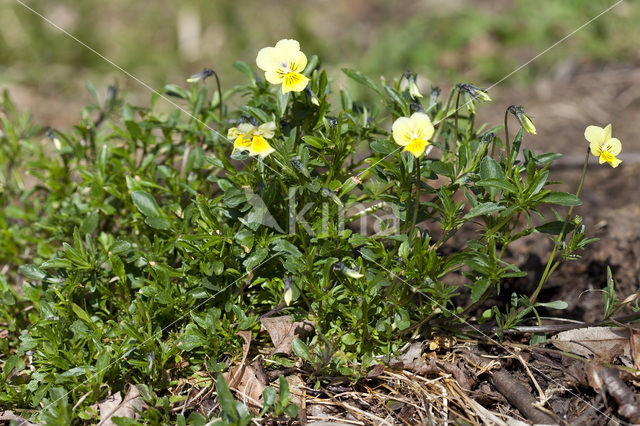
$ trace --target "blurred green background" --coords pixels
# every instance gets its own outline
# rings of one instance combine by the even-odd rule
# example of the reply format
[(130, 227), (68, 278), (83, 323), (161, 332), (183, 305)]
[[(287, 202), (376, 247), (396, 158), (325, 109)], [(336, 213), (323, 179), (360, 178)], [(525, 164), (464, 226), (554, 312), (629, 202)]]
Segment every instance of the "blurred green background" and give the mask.
[[(392, 78), (409, 69), (418, 72), (424, 90), (431, 84), (446, 84), (464, 80), (487, 86), (497, 81), (616, 2), (601, 0), (449, 0), (398, 1), (382, 0), (307, 1), (281, 0), (277, 1), (159, 0), (153, 2), (78, 0), (33, 0), (26, 4), (149, 85), (159, 87), (169, 82), (184, 83), (185, 78), (206, 66), (217, 70), (227, 88), (243, 77), (231, 67), (235, 60), (244, 60), (253, 65), (258, 50), (286, 37), (299, 39), (306, 55), (318, 54), (332, 77), (341, 85), (345, 80), (338, 68), (345, 66), (357, 68), (374, 77), (381, 75)], [(82, 87), (84, 80), (91, 80), (99, 87), (115, 81), (133, 95), (148, 99), (148, 91), (16, 1), (0, 0), (0, 86), (16, 92), (18, 102), (37, 109), (38, 97), (55, 98), (74, 108), (89, 99)], [(639, 37), (640, 6), (629, 0), (625, 0), (594, 22), (511, 77), (504, 84), (527, 84), (539, 76), (562, 72), (568, 66), (637, 60), (640, 56)]]

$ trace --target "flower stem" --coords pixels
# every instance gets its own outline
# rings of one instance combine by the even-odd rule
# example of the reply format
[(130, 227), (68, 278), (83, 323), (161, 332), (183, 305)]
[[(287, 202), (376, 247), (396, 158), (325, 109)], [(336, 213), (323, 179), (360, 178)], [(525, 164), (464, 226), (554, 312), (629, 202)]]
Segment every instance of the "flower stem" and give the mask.
[(409, 177), (410, 172), (407, 166), (406, 172), (408, 184), (408, 192), (405, 210), (406, 210), (405, 215), (403, 227), (405, 233), (409, 232), (410, 211), (412, 203), (412, 185), (411, 181)]
[(297, 105), (295, 92), (292, 91), (291, 94), (292, 94), (292, 98), (294, 113), (294, 119), (296, 123), (296, 143), (300, 140), (301, 126), (301, 121), (300, 119), (298, 105)]
[[(559, 246), (564, 240), (566, 228), (572, 213), (575, 206), (571, 206), (568, 212), (560, 232), (555, 242), (552, 252), (542, 276), (535, 291), (529, 299), (531, 304), (535, 303), (542, 288), (551, 274), (557, 267), (559, 263), (554, 263), (556, 253)], [(589, 148), (587, 148), (584, 164), (580, 181), (576, 192), (576, 196), (578, 198), (584, 183), (587, 169), (589, 155)]]
[(459, 106), (461, 92), (459, 88), (458, 91), (456, 98), (455, 122), (455, 131), (454, 129), (455, 140), (454, 140), (456, 151), (457, 149), (458, 135), (459, 111), (460, 107)]
[(218, 75), (215, 71), (213, 71), (213, 75), (214, 75), (216, 81), (219, 98), (219, 103), (218, 107), (219, 107), (220, 122), (222, 122), (223, 118), (223, 101), (221, 87)]
[[(438, 127), (432, 141), (437, 141), (438, 138), (441, 132), (444, 127), (444, 122), (449, 116), (449, 110), (452, 99), (454, 94), (457, 89), (455, 85), (449, 94), (444, 111), (444, 117), (437, 122)], [(445, 152), (449, 151), (448, 143), (445, 143)]]
[(508, 108), (505, 112), (504, 120), (505, 136), (506, 153), (507, 159), (507, 177), (511, 177), (511, 151), (509, 135), (508, 128), (508, 118), (509, 110)]
[(412, 224), (408, 232), (412, 232), (413, 228), (415, 228), (417, 219), (417, 215), (419, 207), (420, 201), (420, 188), (421, 184), (420, 161), (419, 156), (416, 160), (416, 186), (417, 186), (416, 190), (415, 205), (413, 213)]

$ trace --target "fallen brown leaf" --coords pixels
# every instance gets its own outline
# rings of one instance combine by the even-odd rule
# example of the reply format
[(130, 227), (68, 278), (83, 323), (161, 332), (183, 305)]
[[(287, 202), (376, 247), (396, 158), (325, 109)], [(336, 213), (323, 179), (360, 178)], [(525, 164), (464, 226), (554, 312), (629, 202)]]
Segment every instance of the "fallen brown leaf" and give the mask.
[(139, 413), (143, 410), (146, 404), (144, 402), (137, 387), (130, 384), (124, 399), (123, 399), (119, 391), (113, 394), (98, 404), (100, 415), (100, 421), (97, 426), (116, 426), (112, 419), (114, 417), (125, 417), (135, 419), (140, 417)]
[(230, 371), (222, 374), (230, 389), (235, 391), (239, 398), (248, 408), (257, 413), (262, 406), (262, 394), (265, 387), (256, 376), (256, 372), (252, 366), (239, 365), (235, 367)]
[(265, 318), (261, 319), (261, 324), (268, 332), (275, 347), (271, 354), (281, 353), (287, 355), (292, 355), (293, 353), (291, 346), (292, 341), (296, 338), (302, 339), (311, 333), (315, 329), (315, 324), (310, 321), (306, 321), (292, 322), (292, 317), (288, 315), (285, 316)]
[(589, 327), (561, 332), (551, 337), (550, 342), (557, 348), (563, 351), (572, 353), (586, 357), (595, 357), (607, 362), (612, 361), (614, 357), (624, 355), (629, 357), (632, 355), (629, 330), (623, 328), (601, 327)]
[(16, 415), (11, 411), (0, 411), (0, 421), (7, 421), (9, 422), (14, 421), (17, 426), (36, 426), (36, 424), (30, 422), (24, 418), (20, 416)]

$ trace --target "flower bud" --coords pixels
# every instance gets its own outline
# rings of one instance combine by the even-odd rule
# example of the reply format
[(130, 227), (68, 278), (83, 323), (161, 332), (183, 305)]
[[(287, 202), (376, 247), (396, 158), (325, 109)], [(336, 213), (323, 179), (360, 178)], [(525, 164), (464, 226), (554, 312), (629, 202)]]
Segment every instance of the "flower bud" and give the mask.
[(408, 88), (410, 96), (414, 99), (421, 98), (423, 97), (417, 84), (417, 74), (412, 72), (407, 72)]
[(507, 110), (514, 115), (520, 124), (523, 129), (527, 132), (531, 134), (536, 134), (536, 128), (529, 116), (525, 112), (523, 106), (519, 106), (511, 105)]
[(193, 75), (189, 77), (186, 81), (189, 83), (197, 83), (206, 79), (211, 76), (215, 73), (212, 69), (206, 68), (204, 68), (202, 72)]

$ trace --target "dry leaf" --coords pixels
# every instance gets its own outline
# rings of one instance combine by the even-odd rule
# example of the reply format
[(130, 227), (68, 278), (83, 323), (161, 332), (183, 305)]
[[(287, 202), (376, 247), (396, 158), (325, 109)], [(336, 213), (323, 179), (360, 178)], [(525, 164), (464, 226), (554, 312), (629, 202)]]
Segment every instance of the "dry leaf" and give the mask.
[(10, 421), (8, 422), (14, 421), (17, 426), (36, 426), (36, 424), (30, 422), (24, 418), (20, 416), (16, 415), (11, 411), (0, 411), (0, 421)]
[(367, 375), (368, 378), (372, 378), (380, 376), (384, 371), (385, 369), (385, 365), (381, 363), (376, 365), (373, 368)]
[(296, 338), (302, 339), (314, 331), (315, 324), (311, 321), (293, 322), (290, 315), (285, 316), (266, 318), (261, 319), (261, 324), (268, 332), (275, 347), (271, 354), (281, 353), (287, 355), (292, 355), (293, 353), (291, 346), (292, 341)]
[(234, 390), (243, 404), (253, 411), (257, 413), (262, 406), (262, 394), (265, 387), (262, 384), (257, 378), (255, 370), (250, 366), (239, 365), (235, 367), (229, 372), (223, 374), (224, 379), (230, 389)]
[(143, 410), (145, 406), (144, 402), (137, 387), (132, 385), (131, 384), (123, 400), (119, 391), (97, 404), (100, 412), (100, 421), (97, 426), (116, 426), (112, 419), (114, 417), (125, 417), (135, 419), (140, 417), (139, 412)]
[[(586, 357), (595, 357), (604, 361), (610, 361), (617, 356), (632, 356), (628, 329), (621, 328), (601, 327), (589, 327), (578, 329), (565, 331), (551, 337), (550, 342), (557, 348), (563, 351), (572, 353)], [(640, 339), (633, 339), (637, 341)]]

